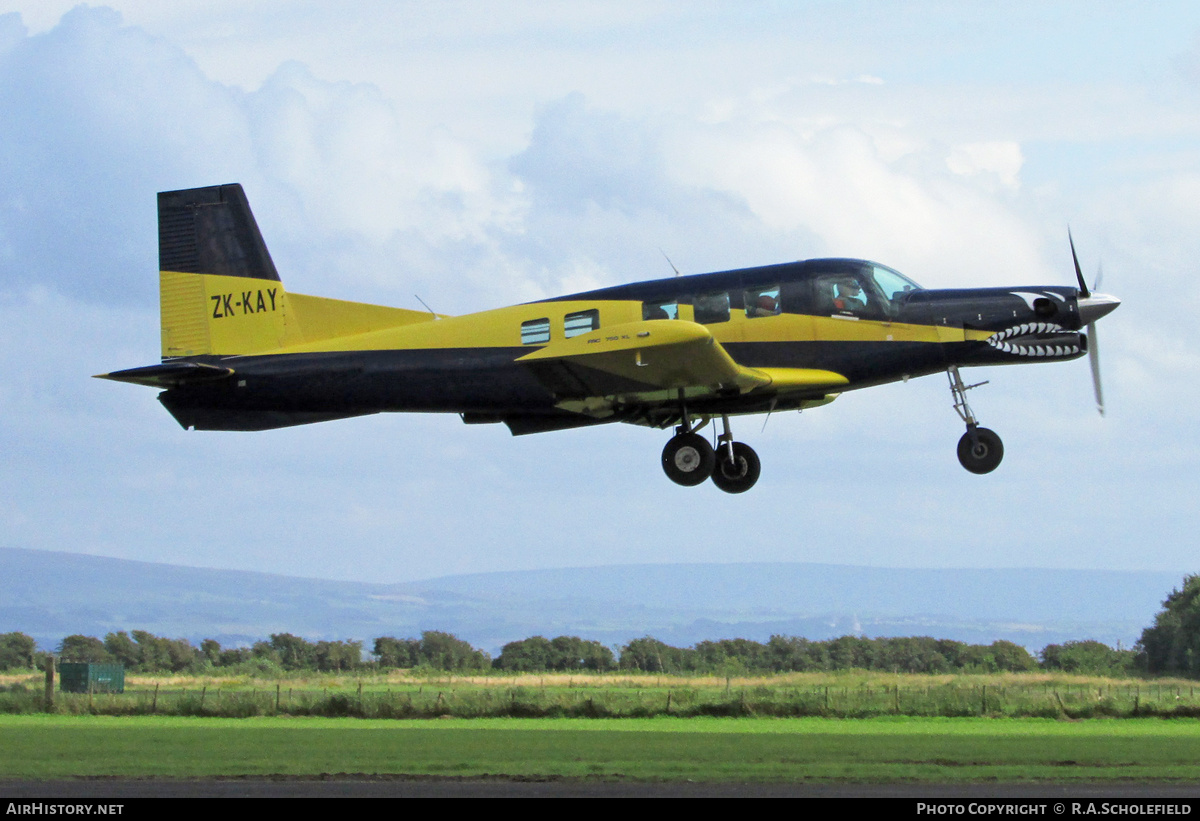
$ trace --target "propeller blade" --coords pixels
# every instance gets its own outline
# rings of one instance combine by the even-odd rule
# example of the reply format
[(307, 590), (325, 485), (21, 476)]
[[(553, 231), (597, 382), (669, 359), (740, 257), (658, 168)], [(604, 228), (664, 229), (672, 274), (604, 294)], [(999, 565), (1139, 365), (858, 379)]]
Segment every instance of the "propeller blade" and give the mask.
[[(1086, 323), (1088, 353), (1097, 408), (1099, 414), (1103, 417), (1105, 413), (1101, 382), (1098, 342), (1095, 321), (1113, 311), (1120, 305), (1120, 300), (1111, 296), (1098, 293), (1093, 297), (1092, 293), (1087, 287), (1078, 258), (1069, 226), (1068, 237), (1078, 284), (1077, 304), (1081, 321)], [(1098, 266), (1094, 288), (1099, 289), (1103, 273), (1102, 266)]]
[(1100, 415), (1104, 417), (1104, 405), (1101, 384), (1098, 345), (1095, 322), (1087, 324), (1088, 338), (1088, 353), (1097, 407)]
[(1087, 287), (1081, 269), (1069, 227), (1068, 230), (1068, 235), (1076, 274), (1080, 293), (1085, 298), (1091, 295)]
[(1100, 289), (1103, 276), (1103, 272), (1102, 263), (1097, 265), (1097, 273), (1094, 281), (1092, 290), (1097, 291)]

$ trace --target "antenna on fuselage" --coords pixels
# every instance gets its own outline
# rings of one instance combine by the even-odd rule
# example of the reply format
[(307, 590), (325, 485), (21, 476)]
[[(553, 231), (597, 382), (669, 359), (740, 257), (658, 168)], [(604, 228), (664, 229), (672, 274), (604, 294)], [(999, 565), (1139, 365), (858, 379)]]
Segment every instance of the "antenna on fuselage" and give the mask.
[(680, 272), (673, 263), (662, 248), (660, 247), (660, 251), (674, 272), (676, 277), (681, 276)]
[(441, 318), (428, 305), (419, 295), (414, 294), (414, 297), (432, 314), (434, 321)]
[(760, 433), (764, 432), (770, 417), (776, 407), (778, 400), (778, 395), (772, 399), (761, 430)]

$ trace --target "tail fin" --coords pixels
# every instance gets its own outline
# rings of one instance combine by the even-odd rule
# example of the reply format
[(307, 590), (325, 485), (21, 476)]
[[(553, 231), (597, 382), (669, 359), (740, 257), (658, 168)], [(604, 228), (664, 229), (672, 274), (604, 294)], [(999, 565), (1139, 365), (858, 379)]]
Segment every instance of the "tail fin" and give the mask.
[(285, 292), (240, 184), (224, 185), (158, 193), (162, 359), (211, 354), (221, 355), (258, 353), (282, 346), (285, 332)]

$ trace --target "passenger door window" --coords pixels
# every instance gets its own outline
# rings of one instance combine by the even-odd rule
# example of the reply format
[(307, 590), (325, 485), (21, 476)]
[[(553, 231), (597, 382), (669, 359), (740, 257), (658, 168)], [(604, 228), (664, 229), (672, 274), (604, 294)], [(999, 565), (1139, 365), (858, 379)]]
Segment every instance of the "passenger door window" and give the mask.
[(599, 328), (599, 313), (596, 308), (583, 311), (570, 313), (564, 317), (564, 334), (567, 339)]
[(550, 321), (548, 317), (526, 321), (521, 324), (521, 341), (523, 345), (542, 344), (548, 343), (550, 338)]

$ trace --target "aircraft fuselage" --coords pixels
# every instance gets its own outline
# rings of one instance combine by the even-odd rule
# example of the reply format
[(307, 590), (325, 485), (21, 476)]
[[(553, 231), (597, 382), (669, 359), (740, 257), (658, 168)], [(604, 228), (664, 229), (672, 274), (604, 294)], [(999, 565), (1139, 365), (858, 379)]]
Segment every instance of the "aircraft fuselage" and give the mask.
[[(562, 361), (540, 367), (518, 362), (531, 348), (566, 338), (568, 319), (595, 310), (595, 328), (587, 327), (582, 334), (603, 337), (609, 327), (645, 320), (654, 309), (671, 311), (667, 317), (701, 322), (737, 363), (750, 368), (794, 368), (832, 371), (848, 378), (841, 392), (945, 371), (948, 367), (1075, 359), (1087, 350), (1073, 287), (1034, 287), (934, 290), (914, 288), (885, 295), (869, 273), (880, 266), (859, 260), (816, 260), (623, 285), (495, 310), (384, 330), (353, 338), (354, 350), (299, 350), (261, 355), (207, 356), (196, 359), (233, 368), (237, 378), (186, 385), (163, 392), (160, 400), (186, 428), (248, 430), (378, 412), (453, 412), (470, 422), (508, 422), (516, 433), (617, 421), (669, 425), (678, 414), (655, 407), (663, 388), (620, 375), (581, 371)], [(824, 399), (830, 391), (817, 388), (778, 394), (696, 396), (691, 403), (696, 414), (747, 413), (793, 408)], [(834, 305), (827, 297), (847, 276), (858, 278), (864, 298), (856, 304)], [(243, 299), (254, 305), (256, 288), (224, 298), (218, 306), (226, 321), (238, 322)], [(602, 414), (564, 411), (564, 404), (596, 397), (613, 397), (592, 405)], [(540, 336), (520, 335), (521, 328), (541, 320)], [(1007, 342), (989, 341), (1011, 329), (1024, 330)], [(765, 300), (779, 302), (769, 310), (749, 302)], [(472, 338), (477, 344), (454, 344)]]

